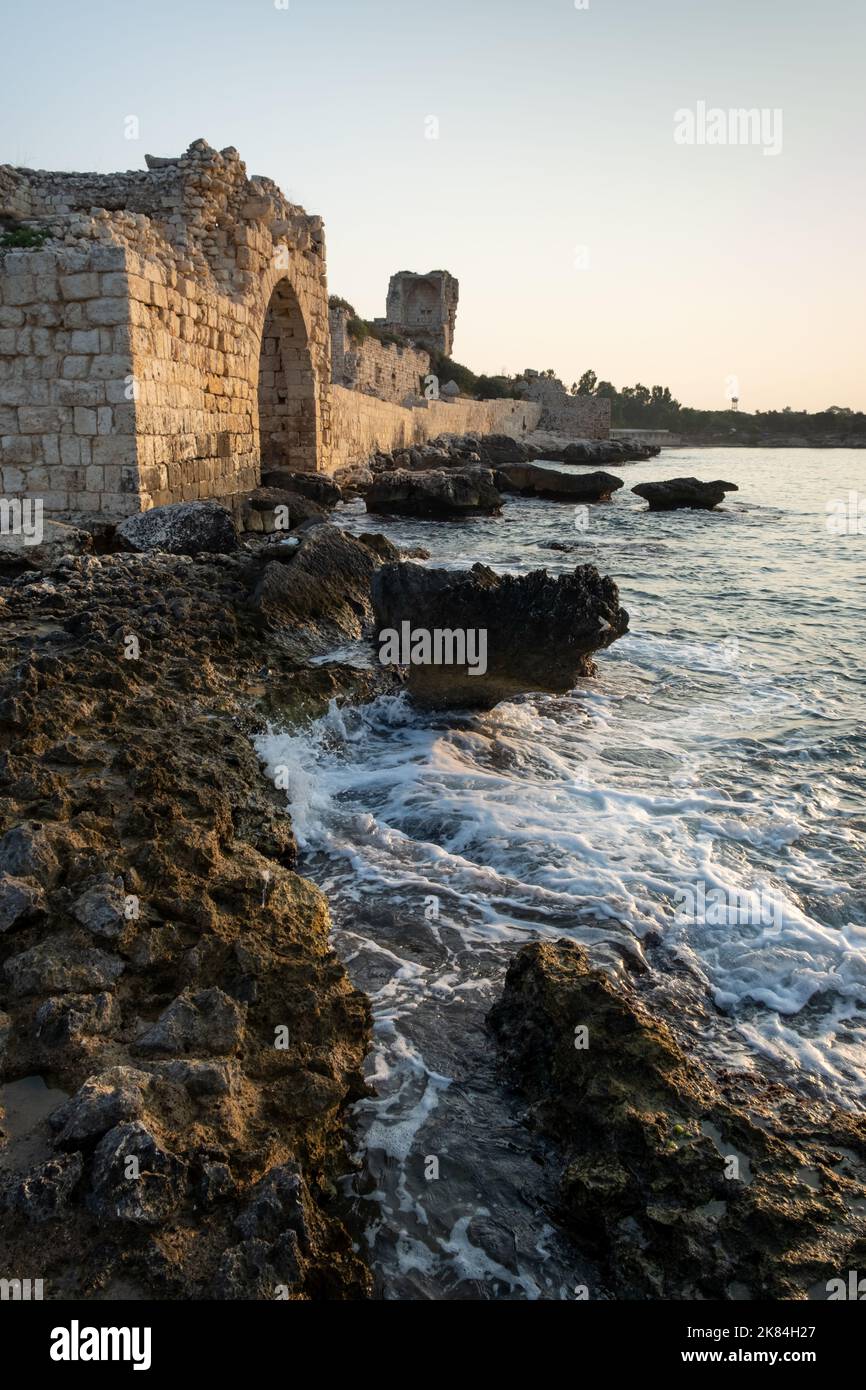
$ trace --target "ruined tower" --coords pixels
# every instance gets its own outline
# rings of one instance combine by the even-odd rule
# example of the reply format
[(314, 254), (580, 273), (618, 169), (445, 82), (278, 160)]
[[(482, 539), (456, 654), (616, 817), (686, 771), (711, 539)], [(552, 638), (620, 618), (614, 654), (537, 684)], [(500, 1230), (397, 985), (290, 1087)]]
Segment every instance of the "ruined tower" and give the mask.
[(458, 281), (447, 271), (435, 270), (424, 274), (407, 271), (398, 272), (391, 276), (386, 305), (386, 318), (375, 321), (389, 331), (411, 340), (435, 353), (450, 356), (453, 344), (459, 289)]

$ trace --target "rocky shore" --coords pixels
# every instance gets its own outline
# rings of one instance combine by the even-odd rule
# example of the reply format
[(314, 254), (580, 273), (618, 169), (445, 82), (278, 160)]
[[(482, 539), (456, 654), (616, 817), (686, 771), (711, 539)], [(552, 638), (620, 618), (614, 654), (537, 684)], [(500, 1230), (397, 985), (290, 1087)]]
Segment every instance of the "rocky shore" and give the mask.
[[(628, 629), (615, 583), (585, 564), (564, 575), (501, 576), (479, 563), (465, 573), (415, 565), (375, 531), (355, 539), (327, 521), (341, 487), (276, 470), (233, 511), (202, 503), (155, 510), (118, 525), (49, 523), (41, 545), (0, 549), (0, 732), (3, 740), (0, 877), (0, 1278), (43, 1277), (50, 1298), (358, 1299), (372, 1296), (373, 1278), (337, 1183), (349, 1170), (349, 1107), (364, 1094), (371, 1011), (330, 946), (327, 900), (299, 872), (285, 789), (266, 780), (250, 739), (267, 726), (292, 727), (325, 711), (329, 701), (364, 702), (404, 686), (422, 707), (485, 707), (526, 690), (565, 691), (596, 670), (592, 658)], [(605, 1278), (591, 1298), (805, 1299), (866, 1260), (866, 1121), (801, 1097), (760, 1073), (714, 1069), (650, 1009), (631, 966), (595, 969), (581, 948), (564, 941), (527, 946), (516, 955), (490, 1020), (490, 1048), (500, 1050), (502, 1087), (521, 1096), (526, 1122), (550, 1142), (563, 1168), (554, 1219)], [(514, 490), (549, 492), (543, 471), (508, 455), (514, 440), (451, 441), (446, 464), (433, 468), (429, 448), (386, 459), (343, 488), (397, 500), (454, 497), (463, 502), (506, 477)], [(484, 671), (431, 662), (403, 667), (312, 662), (338, 644), (403, 628), (485, 631)], [(609, 496), (622, 480), (595, 470), (563, 496)]]
[(579, 1247), (599, 1259), (608, 1295), (630, 1299), (762, 1300), (827, 1298), (829, 1281), (861, 1268), (866, 1254), (866, 1119), (806, 1098), (754, 1071), (714, 1069), (691, 1056), (668, 1024), (651, 1014), (639, 996), (638, 979), (625, 963), (593, 969), (583, 948), (565, 940), (524, 946), (509, 969), (503, 994), (489, 1017), (507, 1075), (527, 1103), (526, 1122), (555, 1142), (562, 1165), (558, 1219), (573, 1235)]
[[(330, 947), (327, 902), (295, 869), (296, 851), (283, 793), (265, 781), (248, 735), (268, 720), (291, 721), (322, 711), (331, 697), (367, 699), (396, 679), (391, 672), (305, 666), (273, 634), (272, 612), (289, 601), (274, 575), (279, 547), (233, 549), (230, 554), (93, 553), (108, 537), (78, 532), (42, 551), (41, 568), (3, 573), (0, 720), (4, 744), (0, 869), (0, 1218), (3, 1231), (0, 1277), (43, 1277), (49, 1297), (357, 1298), (368, 1294), (371, 1279), (342, 1222), (334, 1181), (349, 1168), (343, 1136), (347, 1107), (365, 1090), (360, 1069), (369, 1043), (369, 1010)], [(358, 625), (347, 581), (341, 610), (299, 572), (288, 606), (309, 647)], [(342, 548), (371, 573), (380, 560), (376, 551), (346, 538)]]

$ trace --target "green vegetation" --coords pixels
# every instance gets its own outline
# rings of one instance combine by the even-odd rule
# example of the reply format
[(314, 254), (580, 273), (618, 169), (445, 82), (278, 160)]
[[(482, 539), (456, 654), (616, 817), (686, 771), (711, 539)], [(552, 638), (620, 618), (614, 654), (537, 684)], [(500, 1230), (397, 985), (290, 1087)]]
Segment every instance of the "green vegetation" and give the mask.
[(22, 226), (4, 231), (0, 236), (0, 249), (40, 249), (52, 233), (46, 228)]
[(729, 408), (717, 410), (700, 410), (684, 406), (672, 396), (669, 388), (656, 385), (649, 388), (640, 383), (618, 390), (610, 381), (599, 381), (595, 372), (588, 369), (571, 388), (572, 394), (608, 398), (611, 402), (611, 423), (614, 428), (633, 428), (664, 429), (693, 438), (720, 437), (742, 443), (758, 443), (769, 436), (815, 438), (827, 435), (866, 435), (866, 414), (844, 407), (832, 406), (823, 411), (812, 413), (794, 410), (790, 407), (777, 411), (747, 413)]

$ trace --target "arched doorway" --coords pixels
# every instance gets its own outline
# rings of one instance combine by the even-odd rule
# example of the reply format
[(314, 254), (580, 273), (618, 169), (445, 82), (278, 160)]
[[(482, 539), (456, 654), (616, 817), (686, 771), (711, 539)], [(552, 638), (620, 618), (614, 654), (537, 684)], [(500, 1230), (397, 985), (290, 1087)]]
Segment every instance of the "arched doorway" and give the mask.
[(285, 278), (276, 283), (266, 312), (261, 343), (258, 380), (258, 403), (261, 465), (263, 470), (282, 466), (298, 471), (317, 471), (316, 380), (311, 358), (307, 331), (295, 292), (289, 280)]

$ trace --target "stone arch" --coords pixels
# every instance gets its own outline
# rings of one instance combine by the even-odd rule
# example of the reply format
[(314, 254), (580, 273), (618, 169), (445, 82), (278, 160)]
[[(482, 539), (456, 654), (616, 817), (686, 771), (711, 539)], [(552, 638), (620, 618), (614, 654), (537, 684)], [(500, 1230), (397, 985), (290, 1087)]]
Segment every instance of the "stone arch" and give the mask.
[(320, 386), (311, 350), (310, 337), (297, 293), (289, 277), (284, 275), (271, 287), (264, 314), (258, 359), (257, 402), (260, 457), (262, 469), (284, 466), (297, 471), (316, 471), (319, 465), (320, 432), (319, 409)]

